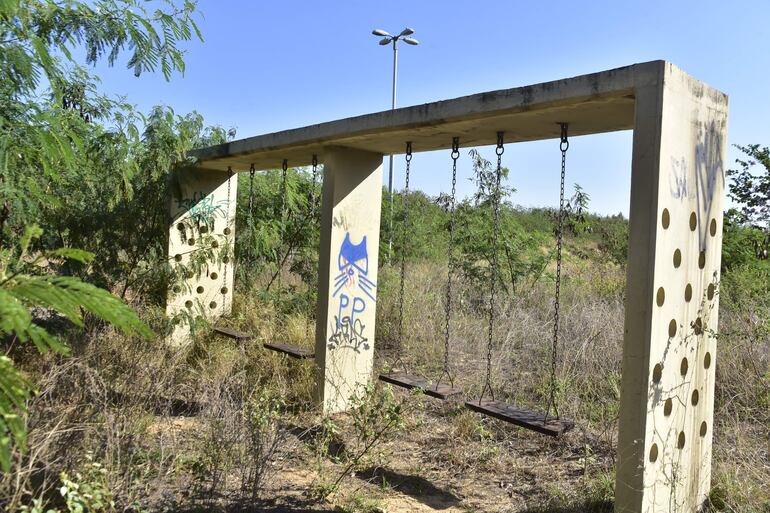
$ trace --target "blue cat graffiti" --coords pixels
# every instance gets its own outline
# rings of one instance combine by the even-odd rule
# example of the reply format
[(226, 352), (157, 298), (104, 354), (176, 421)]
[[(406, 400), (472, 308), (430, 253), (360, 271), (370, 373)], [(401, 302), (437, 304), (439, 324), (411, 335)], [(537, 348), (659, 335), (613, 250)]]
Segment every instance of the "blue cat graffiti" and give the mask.
[(369, 262), (366, 236), (357, 244), (352, 243), (349, 232), (347, 232), (338, 254), (338, 266), (339, 274), (334, 277), (332, 297), (338, 299), (338, 308), (334, 320), (334, 330), (328, 342), (329, 349), (349, 348), (359, 353), (361, 349), (367, 350), (371, 347), (364, 335), (365, 326), (358, 316), (366, 310), (367, 304), (367, 298), (374, 302), (376, 285), (373, 281), (368, 278), (369, 270)]

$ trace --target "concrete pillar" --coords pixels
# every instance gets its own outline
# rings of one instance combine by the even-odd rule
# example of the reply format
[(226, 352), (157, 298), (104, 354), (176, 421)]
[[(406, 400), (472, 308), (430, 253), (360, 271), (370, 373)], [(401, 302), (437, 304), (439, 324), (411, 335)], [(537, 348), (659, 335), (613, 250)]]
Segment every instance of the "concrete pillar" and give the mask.
[(189, 340), (191, 323), (201, 316), (212, 322), (231, 311), (234, 279), (233, 253), (237, 188), (237, 174), (194, 168), (187, 168), (175, 172), (171, 178), (171, 194), (169, 208), (171, 222), (169, 230), (168, 255), (174, 274), (167, 298), (166, 314), (174, 321), (174, 328), (169, 341), (174, 344), (182, 344)]
[(352, 395), (371, 379), (373, 361), (382, 185), (382, 154), (340, 147), (325, 148), (323, 156), (324, 169), (319, 262), (319, 278), (315, 353), (317, 369), (316, 398), (326, 414), (345, 410)]
[(619, 427), (616, 512), (694, 512), (700, 509), (710, 489), (710, 479), (719, 280), (727, 119), (727, 97), (696, 81), (668, 63), (661, 63), (660, 72), (637, 87), (632, 173), (626, 312)]

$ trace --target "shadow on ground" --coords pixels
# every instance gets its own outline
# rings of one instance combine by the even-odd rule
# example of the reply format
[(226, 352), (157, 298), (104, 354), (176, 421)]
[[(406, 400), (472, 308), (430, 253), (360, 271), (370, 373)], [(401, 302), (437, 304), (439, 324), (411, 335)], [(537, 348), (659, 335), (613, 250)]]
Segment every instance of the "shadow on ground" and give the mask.
[(263, 501), (259, 500), (247, 503), (243, 502), (224, 505), (199, 506), (187, 508), (171, 508), (162, 510), (171, 513), (336, 513), (336, 510), (321, 506), (309, 501), (288, 499), (283, 501), (279, 504), (274, 501)]
[(379, 467), (372, 467), (356, 472), (357, 478), (378, 484), (383, 484), (408, 496), (423, 504), (437, 510), (444, 509), (459, 505), (461, 499), (451, 492), (437, 487), (423, 477), (404, 474)]
[(522, 513), (612, 513), (614, 509), (614, 505), (612, 502), (604, 501), (584, 501), (563, 505), (549, 506), (532, 508), (522, 511)]

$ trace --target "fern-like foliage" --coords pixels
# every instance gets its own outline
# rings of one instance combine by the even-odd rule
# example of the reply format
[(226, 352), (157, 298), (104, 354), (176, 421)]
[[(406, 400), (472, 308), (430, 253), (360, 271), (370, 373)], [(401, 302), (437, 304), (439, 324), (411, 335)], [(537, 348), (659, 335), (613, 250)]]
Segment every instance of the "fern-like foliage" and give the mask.
[[(57, 313), (78, 326), (83, 326), (83, 312), (87, 311), (118, 328), (128, 335), (148, 337), (152, 335), (151, 331), (123, 301), (104, 290), (73, 277), (47, 274), (50, 262), (63, 259), (71, 260), (86, 264), (94, 258), (92, 254), (81, 250), (66, 248), (30, 255), (30, 245), (42, 235), (42, 230), (34, 226), (27, 229), (20, 242), (20, 252), (4, 249), (0, 251), (0, 338), (12, 337), (24, 343), (33, 343), (40, 352), (53, 351), (67, 354), (68, 348), (56, 337), (35, 322), (30, 309), (40, 308)], [(12, 452), (14, 445), (23, 451), (26, 445), (26, 437), (23, 417), (26, 411), (26, 401), (34, 389), (16, 368), (8, 357), (0, 357), (0, 468), (7, 472), (10, 468)]]

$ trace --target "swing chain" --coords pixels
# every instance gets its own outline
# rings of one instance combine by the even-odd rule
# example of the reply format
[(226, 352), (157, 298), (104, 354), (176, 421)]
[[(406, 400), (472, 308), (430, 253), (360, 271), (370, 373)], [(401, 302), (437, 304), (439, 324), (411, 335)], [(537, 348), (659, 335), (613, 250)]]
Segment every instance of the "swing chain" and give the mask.
[(568, 132), (568, 123), (560, 123), (561, 131), (560, 143), (561, 159), (560, 190), (560, 199), (557, 235), (556, 273), (555, 282), (554, 311), (554, 319), (552, 343), (549, 405), (546, 411), (546, 420), (553, 406), (557, 420), (560, 416), (557, 403), (556, 380), (557, 358), (559, 333), (560, 313), (560, 298), (561, 278), (562, 256), (563, 234), (563, 227), (565, 212), (564, 202), (565, 192), (566, 154), (569, 147)]
[(493, 341), (494, 323), (495, 317), (496, 287), (498, 268), (498, 261), (497, 254), (500, 223), (500, 185), (502, 173), (502, 156), (504, 152), (504, 132), (497, 132), (497, 144), (495, 152), (497, 156), (497, 164), (493, 194), (493, 230), (491, 264), (490, 287), (489, 316), (488, 330), (487, 355), (486, 380), (479, 401), (484, 397), (484, 393), (489, 390), (490, 396), (494, 401), (494, 391), (491, 384), (491, 372)]
[[(225, 254), (229, 253), (230, 247), (229, 233), (231, 232), (230, 227), (230, 217), (231, 195), (231, 180), (234, 174), (231, 167), (229, 165), (228, 168), (227, 197), (226, 207), (227, 211), (225, 218), (225, 228), (222, 230), (225, 235), (225, 242), (224, 246)], [(228, 266), (225, 262), (223, 273), (223, 284), (220, 290), (222, 294), (222, 315), (226, 315), (227, 274)]]
[(457, 161), (460, 155), (459, 150), (459, 137), (453, 137), (451, 158), (452, 160), (452, 179), (451, 192), (449, 206), (449, 225), (448, 248), (448, 274), (445, 303), (444, 357), (442, 373), (436, 383), (436, 388), (446, 374), (449, 380), (450, 386), (454, 387), (453, 378), (449, 366), (450, 325), (451, 313), (452, 285), (452, 275), (455, 267), (454, 256), (454, 240), (456, 196), (457, 170)]
[(315, 218), (316, 206), (316, 190), (318, 171), (318, 162), (317, 155), (313, 153), (312, 160), (312, 172), (311, 195), (311, 218)]
[(403, 345), (403, 330), (405, 283), (405, 260), (409, 227), (409, 215), (408, 202), (410, 174), (410, 165), (412, 158), (412, 143), (407, 141), (406, 145), (405, 162), (406, 160), (405, 180), (405, 186), (402, 193), (403, 198), (402, 203), (403, 203), (404, 215), (402, 231), (402, 240), (400, 270), (399, 309), (398, 339), (397, 356), (397, 361), (401, 361), (402, 365), (406, 372), (406, 366), (402, 359)]
[(287, 195), (287, 174), (288, 164), (287, 159), (284, 159), (282, 163), (281, 188), (281, 216), (282, 226), (281, 228), (283, 232), (285, 222), (286, 222)]
[(253, 162), (250, 167), (249, 174), (249, 189), (248, 204), (249, 214), (251, 215), (253, 211), (254, 196), (253, 189), (254, 180), (256, 171)]

